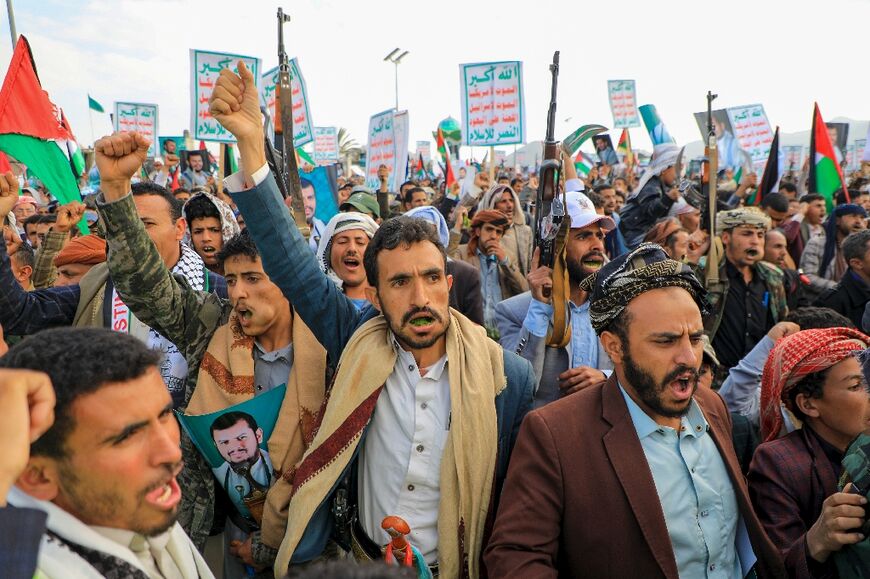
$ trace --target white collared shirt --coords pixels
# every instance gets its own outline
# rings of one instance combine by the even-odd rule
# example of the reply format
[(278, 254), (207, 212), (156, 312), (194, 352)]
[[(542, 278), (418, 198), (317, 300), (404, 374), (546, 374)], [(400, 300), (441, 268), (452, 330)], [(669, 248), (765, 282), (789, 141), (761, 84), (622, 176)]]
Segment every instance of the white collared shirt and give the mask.
[(393, 340), (398, 355), (394, 369), (379, 396), (361, 453), (358, 498), (362, 528), (371, 539), (382, 546), (391, 540), (380, 525), (384, 517), (394, 515), (403, 518), (412, 529), (408, 539), (423, 555), (429, 565), (438, 561), (438, 535), (437, 522), (439, 510), (441, 461), (450, 426), (450, 395), (446, 354), (421, 377), (413, 355), (403, 349)]

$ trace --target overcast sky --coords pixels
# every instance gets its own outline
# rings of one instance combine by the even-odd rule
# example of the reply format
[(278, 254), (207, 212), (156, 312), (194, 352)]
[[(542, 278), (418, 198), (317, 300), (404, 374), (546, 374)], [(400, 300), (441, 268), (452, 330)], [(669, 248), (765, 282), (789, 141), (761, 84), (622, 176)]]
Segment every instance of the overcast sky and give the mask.
[[(636, 79), (638, 104), (655, 103), (663, 120), (680, 145), (700, 138), (691, 113), (704, 109), (707, 89), (719, 93), (718, 107), (761, 102), (771, 122), (787, 132), (809, 129), (814, 99), (818, 101), (824, 118), (870, 119), (867, 25), (870, 19), (869, 0), (731, 0), (717, 2), (667, 0), (547, 1), (486, 1), (391, 2), (383, 0), (295, 0), (284, 5), (294, 20), (284, 27), (288, 55), (297, 57), (308, 87), (312, 119), (316, 126), (344, 126), (364, 145), (369, 116), (394, 106), (394, 67), (381, 59), (395, 47), (411, 51), (399, 67), (399, 105), (410, 113), (411, 149), (415, 140), (429, 139), (438, 122), (449, 115), (460, 120), (459, 63), (517, 59), (524, 62), (527, 133), (530, 141), (543, 138), (549, 94), (549, 65), (554, 50), (561, 50), (557, 139), (585, 123), (612, 124), (605, 83), (609, 79)], [(189, 48), (215, 50), (260, 57), (265, 71), (277, 64), (276, 2), (265, 0), (14, 0), (17, 31), (30, 39), (42, 85), (65, 111), (80, 142), (88, 145), (92, 139), (86, 96), (88, 92), (109, 111), (114, 100), (159, 104), (161, 135), (177, 135), (190, 126)], [(12, 52), (5, 9), (1, 10), (0, 63), (7, 65)], [(634, 147), (650, 147), (645, 129), (632, 129)], [(108, 121), (94, 116), (96, 137), (106, 130)]]

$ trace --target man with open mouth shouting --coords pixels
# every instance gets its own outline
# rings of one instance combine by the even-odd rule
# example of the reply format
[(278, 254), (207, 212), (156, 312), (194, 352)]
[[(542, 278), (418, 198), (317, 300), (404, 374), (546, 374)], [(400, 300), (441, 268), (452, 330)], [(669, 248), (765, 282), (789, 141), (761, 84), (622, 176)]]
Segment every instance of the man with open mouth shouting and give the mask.
[(337, 213), (331, 218), (319, 243), (316, 253), (316, 259), (322, 270), (354, 303), (360, 309), (369, 303), (366, 297), (366, 288), (370, 287), (367, 282), (363, 262), (363, 256), (366, 248), (378, 228), (378, 224), (366, 214), (357, 212)]
[(777, 267), (764, 261), (766, 232), (770, 229), (770, 217), (755, 207), (744, 207), (736, 209), (718, 212), (716, 220), (716, 231), (724, 248), (724, 258), (720, 262), (718, 284), (707, 287), (714, 313), (706, 321), (705, 328), (721, 363), (717, 383), (721, 383), (728, 370), (736, 365), (766, 334), (775, 324), (784, 319), (788, 311), (782, 271)]
[(280, 478), (293, 489), (286, 513), (289, 524), (278, 551), (274, 569), (279, 573), (294, 565), (337, 554), (337, 549), (349, 547), (357, 560), (378, 559), (391, 539), (380, 523), (391, 514), (403, 518), (412, 529), (409, 538), (431, 568), (444, 577), (481, 577), (480, 557), (487, 532), (487, 519), (496, 505), (517, 430), (532, 401), (533, 374), (529, 364), (486, 337), (485, 330), (448, 306), (452, 279), (446, 272), (446, 254), (438, 233), (425, 221), (404, 217), (387, 220), (371, 238), (363, 258), (370, 304), (360, 309), (311, 261), (305, 241), (283, 204), (276, 184), (266, 162), (258, 92), (253, 74), (239, 61), (237, 75), (229, 69), (222, 70), (210, 100), (211, 114), (237, 139), (244, 173), (227, 180), (227, 186), (262, 256), (263, 267), (327, 351), (327, 364), (335, 370), (327, 401), (306, 454), (295, 468)]
[(599, 342), (590, 322), (588, 294), (579, 288), (582, 280), (598, 271), (606, 262), (604, 241), (606, 234), (617, 227), (611, 217), (598, 214), (587, 196), (579, 192), (568, 192), (567, 197), (567, 213), (572, 222), (566, 245), (566, 262), (570, 285), (570, 294), (567, 308), (570, 312), (571, 334), (569, 343), (563, 347), (552, 347), (547, 344), (547, 335), (553, 323), (554, 310), (551, 296), (544, 296), (544, 288), (553, 288), (553, 272), (551, 268), (538, 266), (538, 259), (534, 256), (534, 267), (527, 277), (532, 290), (501, 302), (496, 308), (496, 318), (501, 337), (500, 342), (505, 349), (516, 352), (530, 361), (535, 369), (538, 382), (535, 398), (535, 408), (561, 397), (606, 380), (612, 369), (612, 363)]
[[(226, 275), (229, 301), (177, 281), (162, 261), (134, 207), (128, 180), (148, 151), (148, 141), (139, 133), (119, 133), (96, 141), (96, 161), (104, 177), (100, 215), (106, 226), (109, 249), (109, 268), (118, 291), (135, 315), (175, 343), (196, 377), (180, 410), (193, 414), (205, 414), (223, 410), (286, 384), (288, 390), (272, 435), (267, 442), (274, 468), (281, 471), (289, 470), (302, 455), (325, 391), (326, 354), (266, 272), (256, 247), (245, 231), (229, 239), (217, 255), (217, 263)], [(228, 542), (224, 564), (225, 577), (246, 575), (243, 563), (266, 574), (276, 551), (267, 547), (269, 539), (276, 548), (287, 524), (281, 505), (289, 499), (289, 489), (272, 487), (267, 495), (263, 518), (259, 526), (236, 511), (224, 513), (214, 507), (221, 489), (205, 461), (186, 435), (181, 441), (186, 465), (180, 477), (183, 491), (179, 520), (201, 549), (217, 516), (227, 515), (225, 536)]]
[(56, 394), (55, 423), (30, 447), (30, 458), (9, 495), (9, 503), (18, 508), (39, 510), (48, 514), (47, 530), (43, 537), (37, 564), (39, 577), (77, 579), (99, 576), (144, 579), (151, 577), (212, 578), (213, 574), (176, 521), (182, 492), (176, 479), (182, 466), (178, 424), (172, 413), (172, 400), (157, 369), (162, 356), (132, 336), (97, 328), (79, 329), (64, 328), (45, 331), (14, 346), (0, 362), (6, 368), (39, 370), (48, 374)]
[(490, 576), (506, 578), (555, 576), (608, 578), (635, 577), (746, 577), (752, 568), (758, 577), (785, 577), (782, 561), (750, 505), (747, 487), (730, 441), (731, 425), (724, 402), (712, 390), (696, 388), (703, 354), (703, 315), (707, 308), (704, 289), (687, 266), (668, 258), (660, 246), (646, 243), (611, 262), (584, 280), (580, 287), (589, 293), (591, 323), (615, 366), (610, 380), (532, 411), (522, 425), (485, 560)]
[(198, 188), (183, 207), (183, 214), (187, 223), (191, 246), (202, 259), (208, 269), (223, 276), (223, 268), (217, 257), (224, 244), (240, 232), (240, 228), (231, 208), (224, 202), (203, 188)]

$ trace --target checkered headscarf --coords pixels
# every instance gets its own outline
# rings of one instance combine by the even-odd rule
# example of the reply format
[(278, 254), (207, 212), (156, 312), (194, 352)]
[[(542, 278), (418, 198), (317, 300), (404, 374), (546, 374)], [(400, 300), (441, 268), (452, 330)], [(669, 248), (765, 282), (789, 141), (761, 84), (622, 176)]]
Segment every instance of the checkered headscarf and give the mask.
[(596, 273), (586, 277), (580, 284), (581, 289), (590, 293), (590, 313), (591, 323), (598, 336), (616, 319), (633, 299), (650, 290), (667, 287), (681, 287), (690, 293), (699, 307), (702, 316), (706, 315), (708, 310), (705, 290), (689, 267), (680, 262), (670, 259), (661, 246), (651, 243), (643, 243), (634, 250), (618, 257), (605, 265)]
[(764, 442), (775, 439), (779, 436), (783, 422), (780, 404), (786, 399), (789, 392), (803, 379), (811, 374), (822, 371), (867, 348), (870, 340), (866, 335), (854, 329), (841, 327), (833, 328), (804, 330), (787, 336), (776, 343), (765, 364), (762, 377), (761, 394), (761, 432)]

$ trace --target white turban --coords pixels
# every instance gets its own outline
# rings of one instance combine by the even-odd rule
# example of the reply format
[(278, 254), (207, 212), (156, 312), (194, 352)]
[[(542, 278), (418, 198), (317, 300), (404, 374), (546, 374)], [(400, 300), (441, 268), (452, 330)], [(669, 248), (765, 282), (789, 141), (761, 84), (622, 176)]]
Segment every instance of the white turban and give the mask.
[(632, 198), (639, 193), (652, 177), (659, 176), (668, 168), (675, 165), (676, 161), (680, 154), (681, 148), (675, 144), (670, 143), (655, 145), (653, 155), (650, 163), (646, 170), (639, 180), (637, 188), (632, 193)]
[(334, 215), (327, 224), (326, 229), (319, 242), (316, 253), (317, 262), (323, 272), (341, 289), (343, 281), (335, 274), (330, 262), (331, 247), (334, 236), (343, 232), (356, 229), (363, 230), (371, 240), (379, 226), (372, 218), (365, 214), (354, 212), (347, 212)]

